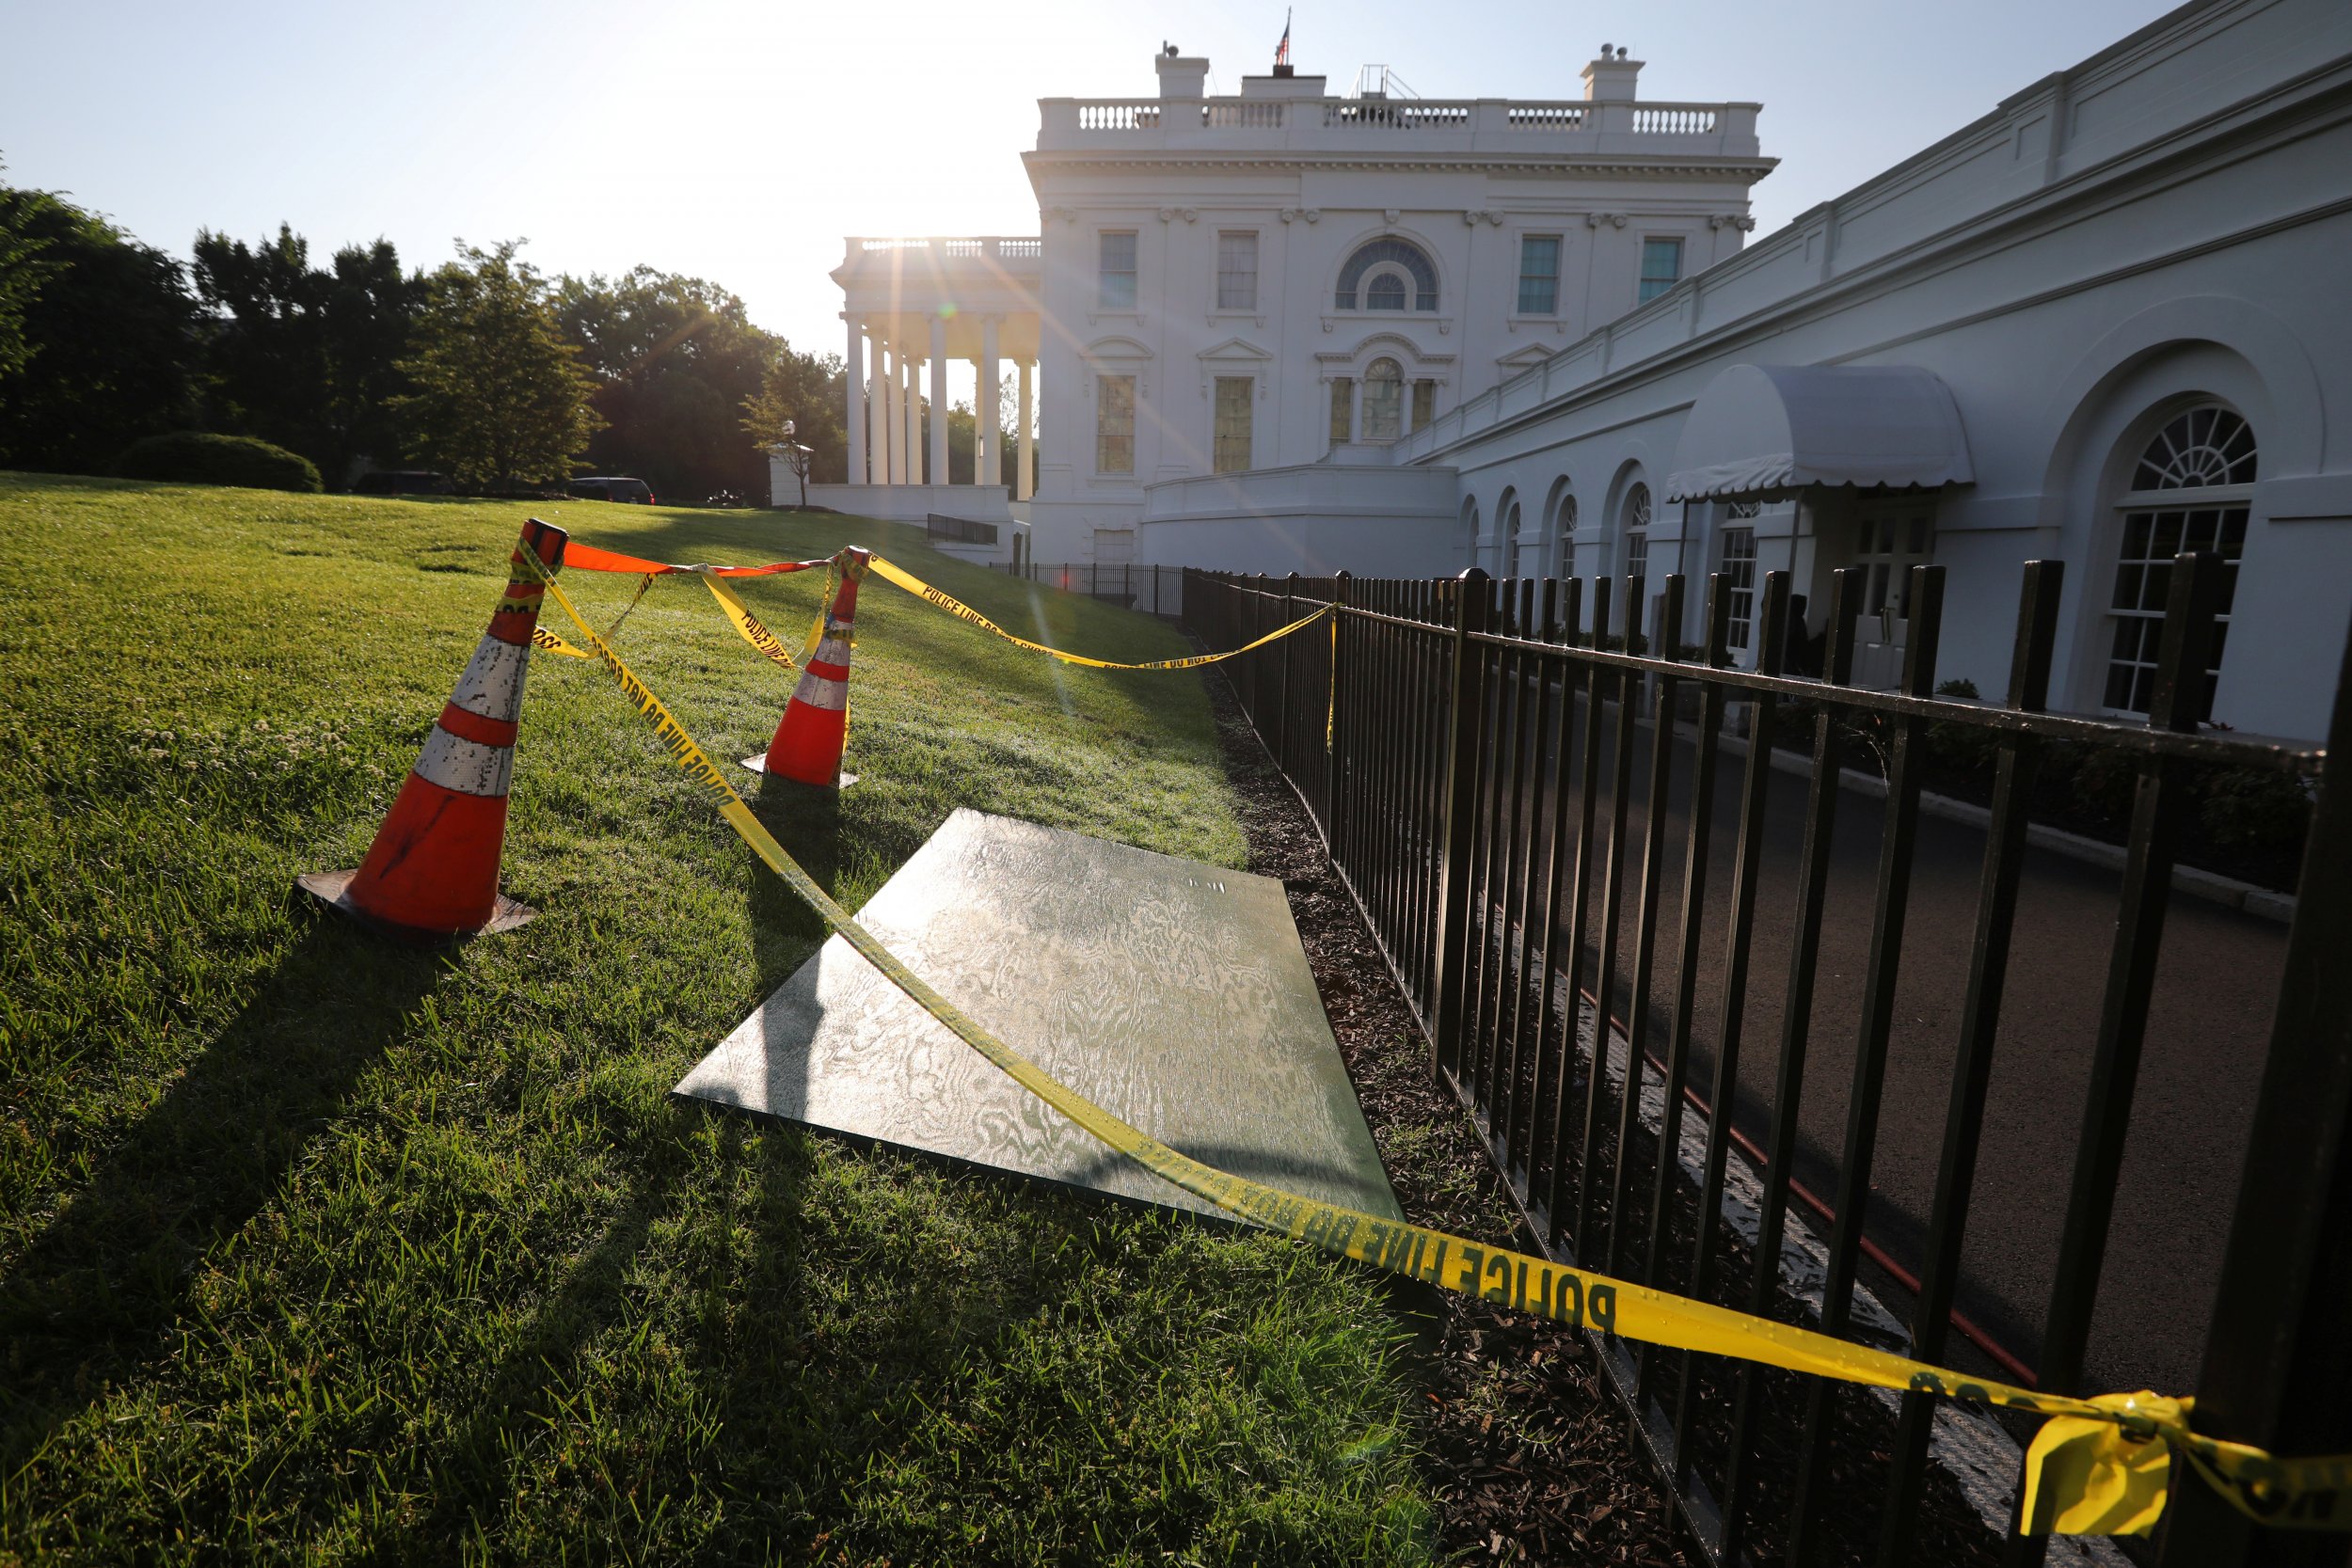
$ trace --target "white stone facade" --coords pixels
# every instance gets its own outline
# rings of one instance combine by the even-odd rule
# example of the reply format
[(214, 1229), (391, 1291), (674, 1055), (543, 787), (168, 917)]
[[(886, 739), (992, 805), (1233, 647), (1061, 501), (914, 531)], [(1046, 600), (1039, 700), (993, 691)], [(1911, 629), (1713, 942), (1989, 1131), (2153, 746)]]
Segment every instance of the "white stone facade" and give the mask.
[[(1685, 641), (1696, 638), (1704, 574), (1788, 569), (1819, 631), (1834, 567), (1941, 563), (1948, 569), (1941, 671), (1995, 698), (2005, 689), (2023, 562), (2044, 557), (2068, 562), (2052, 705), (2129, 713), (2130, 638), (2137, 531), (2182, 529), (2175, 546), (2213, 542), (2242, 552), (2211, 718), (2242, 730), (2307, 738), (2323, 733), (2352, 610), (2352, 9), (2338, 0), (2210, 0), (2183, 8), (2074, 68), (2023, 88), (1994, 113), (1395, 443), (1382, 457), (1452, 480), (1399, 491), (1400, 512), (1371, 527), (1296, 504), (1285, 481), (1247, 475), (1215, 499), (1177, 486), (1152, 492), (1141, 559), (1251, 570), (1434, 575), (1460, 570), (1624, 576), (1634, 562), (1693, 578)], [(1822, 484), (1728, 502), (1670, 500), (1694, 404), (1755, 367), (1919, 367), (1948, 387), (1963, 430), (1970, 482), (1911, 491)], [(2242, 465), (2206, 450), (2159, 488), (2142, 455), (2218, 434), (2253, 455)], [(1897, 603), (1864, 652), (1863, 677), (1891, 685), (1904, 633)]]
[[(1986, 117), (1743, 249), (1746, 188), (1764, 173), (1751, 104), (1649, 105), (1632, 100), (1632, 61), (1595, 60), (1584, 99), (1544, 103), (1328, 96), (1317, 78), (1249, 79), (1238, 98), (1200, 97), (1203, 61), (1164, 57), (1158, 99), (1048, 102), (1030, 169), (1045, 216), (1029, 295), (1044, 421), (1025, 548), (1033, 558), (1379, 576), (1494, 573), (1694, 578), (1683, 641), (1695, 639), (1706, 574), (1788, 570), (1819, 631), (1835, 567), (1872, 567), (1862, 678), (1889, 684), (1902, 656), (1902, 569), (1918, 561), (1948, 568), (1942, 673), (2004, 690), (2023, 562), (2068, 562), (2052, 704), (2079, 710), (2136, 711), (2134, 628), (2159, 578), (2135, 566), (2198, 545), (2235, 557), (2233, 604), (2210, 717), (2242, 730), (2306, 738), (2323, 732), (2352, 608), (2352, 8), (2339, 0), (2196, 0), (2067, 71), (2025, 87)], [(1696, 451), (1726, 427), (1770, 428), (1771, 409), (1711, 412), (1761, 386), (1881, 366), (1931, 381), (1952, 413), (1951, 447), (1915, 485), (1887, 485), (1883, 451), (1792, 465), (1789, 452)], [(1420, 309), (1414, 267), (1389, 267), (1385, 310), (1338, 303), (1343, 269), (1363, 245), (1413, 245), (1435, 281), (1434, 309)], [(1554, 309), (1518, 310), (1523, 240), (1562, 236)], [(1218, 308), (1220, 234), (1255, 233), (1257, 307)], [(1642, 300), (1643, 240), (1679, 237), (1683, 276)], [(1397, 365), (1403, 406), (1368, 431), (1366, 388), (1380, 358)], [(1247, 384), (1247, 416), (1228, 398), (1230, 472), (1217, 472), (1219, 380)], [(1106, 286), (1104, 234), (1133, 233), (1133, 281)], [(1133, 424), (1103, 472), (1103, 386)], [(1354, 401), (1336, 446), (1331, 388), (1344, 377)], [(1758, 476), (1747, 489), (1689, 483), (1698, 472)]]
[(1036, 364), (1039, 404), (1034, 500), (1017, 476), (981, 477), (954, 515), (1013, 521), (1001, 550), (1057, 563), (1132, 559), (1149, 486), (1245, 468), (1286, 468), (1381, 448), (1636, 306), (1644, 295), (1737, 252), (1748, 229), (1748, 188), (1773, 166), (1758, 152), (1756, 103), (1660, 103), (1636, 99), (1640, 63), (1615, 49), (1583, 68), (1577, 96), (1545, 101), (1412, 98), (1384, 76), (1337, 96), (1322, 75), (1245, 77), (1238, 96), (1206, 96), (1207, 60), (1165, 53), (1151, 98), (1042, 100), (1038, 147), (1024, 155), (1041, 212), (1040, 239), (851, 239), (842, 269), (851, 384), (850, 487), (813, 486), (820, 503), (912, 519), (946, 507), (907, 488), (942, 477), (945, 425), (927, 428), (907, 379), (943, 378), (946, 360), (983, 358), (977, 323), (995, 323), (997, 364)]

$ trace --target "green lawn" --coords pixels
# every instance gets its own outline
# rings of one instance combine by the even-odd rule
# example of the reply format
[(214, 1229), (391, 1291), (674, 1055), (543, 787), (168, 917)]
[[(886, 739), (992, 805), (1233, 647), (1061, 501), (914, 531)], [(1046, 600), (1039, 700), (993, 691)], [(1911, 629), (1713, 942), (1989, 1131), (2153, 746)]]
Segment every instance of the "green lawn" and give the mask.
[[(874, 544), (1014, 629), (1116, 657), (1182, 652), (1169, 629), (935, 557), (901, 527), (760, 514), (304, 497), (0, 476), (0, 1560), (1385, 1561), (1426, 1559), (1433, 1518), (1406, 1440), (1394, 1318), (1374, 1279), (1288, 1245), (975, 1177), (670, 1102), (666, 1088), (812, 949), (821, 933), (663, 755), (599, 669), (537, 658), (519, 742), (503, 885), (544, 912), (526, 929), (442, 953), (398, 949), (313, 912), (289, 892), (297, 871), (355, 865), (493, 608), (517, 526), (535, 509), (591, 542), (667, 560), (749, 562)], [(780, 837), (852, 909), (961, 804), (1234, 866), (1244, 851), (1198, 677), (1069, 671), (990, 639), (870, 578), (860, 602), (849, 790), (835, 815), (762, 809)], [(660, 580), (618, 637), (625, 657), (717, 756), (760, 750), (788, 693), (691, 579)], [(817, 596), (815, 575), (746, 583), (746, 601), (797, 636)], [(625, 604), (635, 579), (567, 573), (566, 584), (600, 625)]]

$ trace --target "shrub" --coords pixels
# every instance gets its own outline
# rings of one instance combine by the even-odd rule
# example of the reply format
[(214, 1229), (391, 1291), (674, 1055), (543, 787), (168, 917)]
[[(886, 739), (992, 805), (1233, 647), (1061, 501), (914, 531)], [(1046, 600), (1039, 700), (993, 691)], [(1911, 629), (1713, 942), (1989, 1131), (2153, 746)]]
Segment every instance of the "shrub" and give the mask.
[(2090, 748), (2086, 751), (2072, 778), (2072, 792), (2076, 802), (2086, 810), (2113, 820), (2127, 820), (2131, 814), (2140, 768), (2134, 753), (2120, 748)]
[[(1931, 755), (1945, 766), (1964, 773), (1988, 770), (1994, 762), (1998, 748), (1998, 733), (1954, 721), (1931, 722), (1926, 733), (1926, 744)], [(1935, 689), (1936, 696), (1975, 701), (1980, 694), (1973, 680), (1954, 679), (1942, 682)]]
[(2255, 768), (2221, 768), (2211, 773), (2201, 782), (2200, 816), (2208, 834), (2216, 844), (2261, 848), (2293, 848), (2300, 844), (2307, 828), (2312, 802), (2300, 780)]
[(142, 438), (127, 448), (117, 461), (117, 472), (123, 478), (314, 493), (324, 489), (319, 473), (308, 458), (257, 438), (197, 432), (180, 432)]

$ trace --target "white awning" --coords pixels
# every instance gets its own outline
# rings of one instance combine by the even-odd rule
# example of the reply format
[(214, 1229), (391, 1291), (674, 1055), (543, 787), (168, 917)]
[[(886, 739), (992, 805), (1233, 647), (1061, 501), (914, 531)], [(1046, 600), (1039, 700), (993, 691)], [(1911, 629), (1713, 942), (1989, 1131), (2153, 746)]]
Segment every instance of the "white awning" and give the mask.
[(1779, 499), (1814, 485), (1891, 488), (1936, 487), (1974, 481), (1960, 414), (1949, 390), (1932, 372), (1910, 366), (1734, 366), (1720, 372), (1698, 397), (1685, 424), (1664, 496), (1668, 501)]

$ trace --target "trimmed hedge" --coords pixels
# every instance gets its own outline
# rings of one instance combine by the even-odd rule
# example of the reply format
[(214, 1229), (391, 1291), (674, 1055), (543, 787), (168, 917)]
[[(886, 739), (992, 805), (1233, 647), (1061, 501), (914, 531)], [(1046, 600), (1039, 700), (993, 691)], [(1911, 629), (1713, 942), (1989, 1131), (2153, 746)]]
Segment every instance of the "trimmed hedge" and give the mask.
[(321, 477), (313, 464), (300, 455), (257, 438), (199, 432), (180, 432), (147, 437), (133, 443), (117, 461), (118, 473), (124, 478), (310, 493), (323, 491)]

